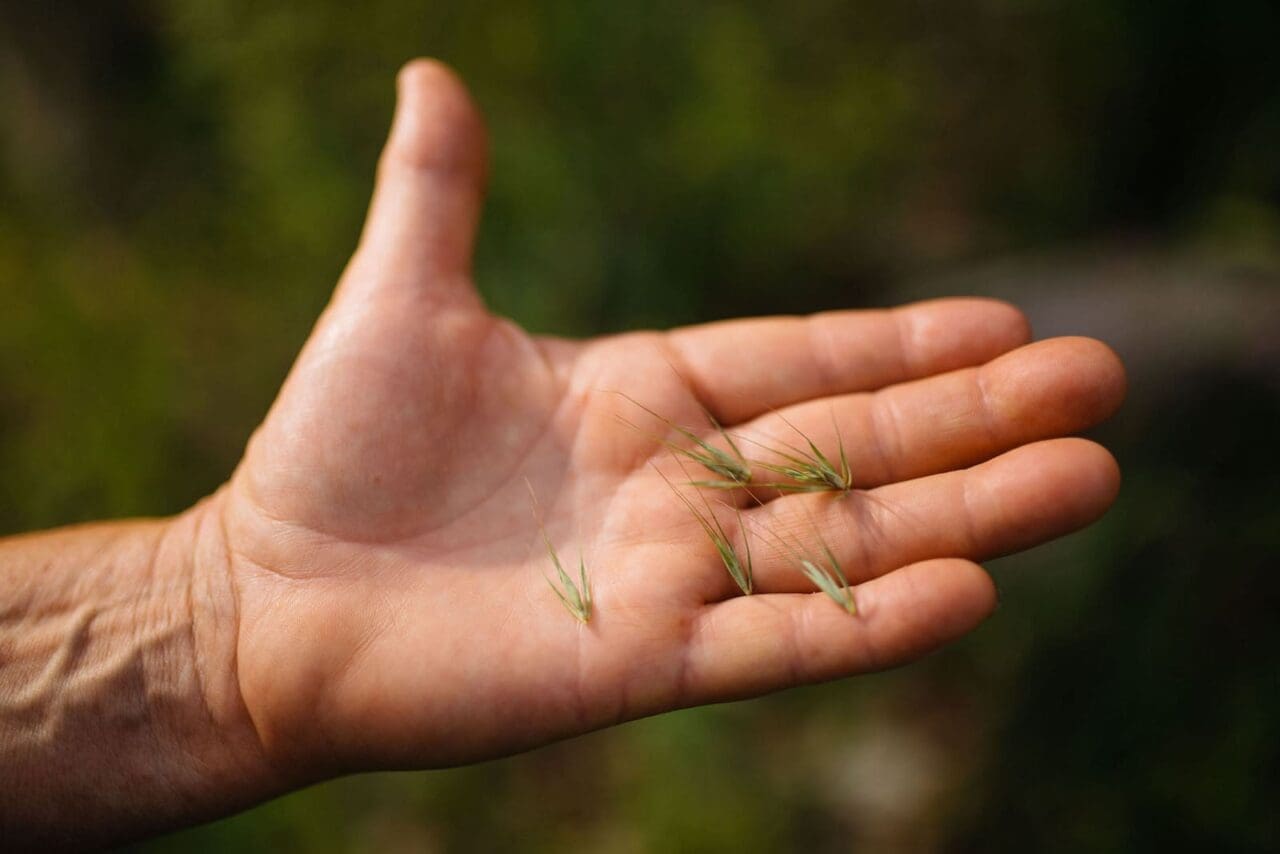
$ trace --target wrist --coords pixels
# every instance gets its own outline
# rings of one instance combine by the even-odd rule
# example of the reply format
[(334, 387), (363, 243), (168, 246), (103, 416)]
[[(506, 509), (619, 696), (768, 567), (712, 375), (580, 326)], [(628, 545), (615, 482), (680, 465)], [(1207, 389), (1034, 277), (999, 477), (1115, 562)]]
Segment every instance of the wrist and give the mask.
[[(280, 790), (281, 784), (264, 758), (236, 687), (236, 630), (238, 605), (217, 523), (218, 496), (173, 519), (86, 526), (0, 541), (0, 820), (6, 839), (32, 844), (110, 842), (220, 815)], [(76, 829), (74, 838), (60, 837), (68, 826)]]
[(244, 702), (240, 684), (240, 600), (223, 514), (226, 490), (221, 490), (182, 514), (167, 520), (154, 552), (154, 566), (172, 568), (181, 598), (169, 602), (185, 635), (175, 635), (171, 658), (158, 668), (159, 678), (174, 686), (176, 702), (159, 704), (157, 726), (170, 734), (174, 746), (195, 773), (191, 778), (199, 802), (207, 804), (212, 815), (235, 809), (284, 790), (289, 785), (284, 774), (268, 759), (256, 726)]

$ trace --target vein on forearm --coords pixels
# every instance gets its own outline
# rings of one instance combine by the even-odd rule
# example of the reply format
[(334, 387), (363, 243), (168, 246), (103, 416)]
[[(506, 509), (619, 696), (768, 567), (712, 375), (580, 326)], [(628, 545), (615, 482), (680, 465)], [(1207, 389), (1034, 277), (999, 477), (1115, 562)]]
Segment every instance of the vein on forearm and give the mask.
[(0, 835), (42, 845), (61, 842), (75, 846), (112, 841), (219, 814), (262, 794), (272, 783), (237, 719), (233, 651), (236, 625), (221, 618), (229, 609), (225, 572), (213, 566), (196, 572), (199, 522), (188, 515), (171, 520), (84, 526), (0, 541)]
[[(81, 528), (37, 538), (31, 537), (0, 543), (0, 598), (6, 603), (0, 615), (0, 719), (4, 724), (2, 745), (11, 746), (18, 739), (33, 736), (32, 723), (39, 722), (38, 730), (50, 736), (73, 705), (108, 695), (117, 700), (119, 677), (143, 665), (143, 659), (171, 643), (180, 627), (176, 616), (155, 599), (171, 599), (177, 589), (157, 590), (155, 578), (128, 578), (116, 561), (116, 530)], [(77, 554), (78, 547), (90, 535), (97, 546), (91, 554)], [(70, 550), (65, 562), (48, 557), (59, 545)], [(100, 711), (119, 711), (118, 703)], [(150, 534), (144, 529), (134, 529), (137, 535)], [(33, 566), (32, 557), (44, 558)]]

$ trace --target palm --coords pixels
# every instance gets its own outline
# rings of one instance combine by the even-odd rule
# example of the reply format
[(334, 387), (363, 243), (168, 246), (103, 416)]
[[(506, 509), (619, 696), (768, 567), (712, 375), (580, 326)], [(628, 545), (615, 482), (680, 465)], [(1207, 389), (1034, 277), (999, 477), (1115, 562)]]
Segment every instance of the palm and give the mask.
[[(465, 273), (479, 201), (480, 144), (474, 119), (456, 83), (430, 66), (410, 73), (363, 245), (225, 496), (223, 511), (240, 599), (239, 669), (246, 703), (270, 750), (284, 756), (348, 767), (449, 763), (495, 755), (639, 715), (892, 665), (967, 631), (993, 607), (991, 581), (967, 560), (1032, 544), (1085, 523), (1106, 507), (1114, 490), (1114, 465), (1098, 447), (1071, 439), (1017, 446), (1076, 430), (1101, 418), (1118, 402), (1121, 380), (1112, 356), (1096, 343), (1064, 341), (1032, 345), (975, 368), (1021, 343), (1026, 329), (1011, 309), (982, 301), (947, 301), (897, 311), (738, 323), (577, 343), (532, 338), (483, 311)], [(742, 598), (699, 524), (668, 484), (688, 479), (657, 437), (668, 430), (630, 398), (682, 425), (704, 425), (706, 407), (755, 448), (793, 438), (793, 423), (832, 454), (843, 444), (864, 494), (775, 497), (759, 505), (737, 494), (745, 527), (729, 526), (753, 545), (758, 595)], [(775, 543), (820, 529), (857, 586), (859, 617), (852, 618), (813, 591)], [(544, 579), (552, 570), (541, 543), (530, 490), (550, 536), (570, 564), (582, 553), (591, 574), (597, 613), (586, 627), (565, 612)]]

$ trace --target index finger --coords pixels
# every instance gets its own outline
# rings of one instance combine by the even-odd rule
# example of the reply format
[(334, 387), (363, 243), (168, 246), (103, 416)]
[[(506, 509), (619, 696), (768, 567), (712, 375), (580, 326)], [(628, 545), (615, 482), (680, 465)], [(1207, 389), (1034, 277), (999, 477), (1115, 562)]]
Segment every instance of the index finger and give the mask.
[(951, 298), (926, 301), (890, 309), (827, 312), (803, 317), (773, 317), (719, 322), (672, 330), (667, 339), (679, 369), (705, 407), (724, 425), (736, 424), (776, 408), (819, 397), (875, 389), (945, 371), (981, 364), (1030, 340), (1030, 327), (1020, 310), (1004, 302), (982, 298)]

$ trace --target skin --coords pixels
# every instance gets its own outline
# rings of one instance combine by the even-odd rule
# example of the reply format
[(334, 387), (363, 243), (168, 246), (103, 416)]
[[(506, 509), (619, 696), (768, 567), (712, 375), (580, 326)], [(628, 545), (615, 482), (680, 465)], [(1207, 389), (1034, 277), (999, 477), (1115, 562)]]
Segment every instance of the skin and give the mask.
[[(401, 72), (397, 111), (361, 245), (233, 477), (217, 493), (177, 518), (74, 528), (0, 541), (0, 836), (32, 845), (115, 842), (210, 818), (326, 777), (358, 770), (447, 766), (500, 756), (637, 717), (897, 666), (967, 634), (994, 610), (996, 589), (975, 561), (1035, 545), (1091, 523), (1113, 502), (1120, 481), (1114, 459), (1097, 444), (1069, 436), (1110, 416), (1124, 396), (1123, 367), (1105, 344), (1076, 337), (1031, 343), (1027, 321), (1010, 305), (983, 299), (943, 299), (892, 309), (738, 321), (583, 341), (537, 338), (486, 312), (471, 282), (470, 259), (487, 169), (483, 126), (461, 83), (437, 62), (414, 61)], [(694, 474), (657, 440), (680, 436), (618, 392), (722, 445), (702, 411), (714, 413), (751, 457), (807, 434), (834, 460), (843, 444), (858, 488), (846, 494), (785, 495), (768, 489), (714, 493), (712, 506), (735, 545), (753, 549), (756, 594), (742, 597), (690, 510), (670, 493)], [(584, 556), (595, 600), (595, 616), (583, 626), (555, 598), (529, 492), (533, 490), (546, 531), (570, 569)], [(789, 548), (816, 548), (820, 531), (854, 586), (856, 617), (813, 589), (797, 568)]]

